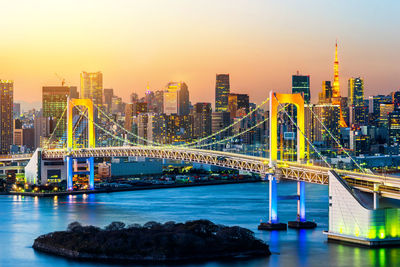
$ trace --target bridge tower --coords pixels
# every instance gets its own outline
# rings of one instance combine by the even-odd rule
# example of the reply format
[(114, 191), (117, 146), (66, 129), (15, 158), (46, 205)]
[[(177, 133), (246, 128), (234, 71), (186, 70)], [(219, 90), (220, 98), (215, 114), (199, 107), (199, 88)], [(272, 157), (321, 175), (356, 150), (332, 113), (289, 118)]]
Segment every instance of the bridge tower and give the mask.
[[(88, 117), (87, 129), (88, 131), (88, 148), (95, 148), (95, 141), (94, 118), (94, 107), (92, 99), (82, 99), (68, 98), (67, 111), (67, 148), (70, 153), (75, 147), (73, 140), (73, 108), (78, 106), (82, 106), (87, 109)], [(94, 190), (94, 157), (84, 158), (75, 158), (70, 155), (66, 156), (67, 172), (67, 190), (73, 190), (73, 178), (75, 174), (83, 174), (88, 176), (89, 182), (89, 189)]]
[[(296, 106), (297, 110), (297, 162), (302, 163), (305, 158), (305, 128), (304, 99), (302, 94), (281, 94), (270, 91), (269, 118), (270, 127), (269, 128), (270, 133), (269, 138), (270, 161), (269, 162), (271, 169), (277, 164), (278, 152), (278, 138), (277, 134), (278, 118), (278, 108), (280, 104), (292, 104)], [(277, 180), (274, 174), (268, 174), (269, 186), (269, 218), (268, 223), (262, 223), (258, 228), (262, 230), (285, 230), (287, 225), (283, 223), (279, 223), (278, 215), (278, 207), (277, 184)], [(281, 199), (297, 199), (297, 220), (289, 222), (289, 227), (296, 228), (312, 228), (317, 227), (315, 223), (306, 221), (305, 210), (305, 182), (301, 181), (297, 181), (297, 195), (295, 196), (282, 197)]]

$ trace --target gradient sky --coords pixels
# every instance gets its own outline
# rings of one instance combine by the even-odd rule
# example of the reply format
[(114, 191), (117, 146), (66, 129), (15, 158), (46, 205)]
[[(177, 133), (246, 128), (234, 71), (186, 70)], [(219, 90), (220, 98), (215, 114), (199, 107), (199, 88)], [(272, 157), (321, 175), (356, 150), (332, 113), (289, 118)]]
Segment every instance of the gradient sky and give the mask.
[(334, 42), (338, 39), (342, 96), (347, 96), (347, 79), (352, 76), (362, 76), (365, 80), (365, 96), (380, 93), (387, 93), (400, 89), (400, 15), (400, 1), (347, 0), (339, 1), (306, 0), (302, 1), (232, 0), (144, 0), (140, 1), (128, 0), (16, 0), (2, 2), (0, 54), (0, 79), (14, 79), (15, 101), (41, 101), (41, 86), (60, 85), (55, 73), (65, 78), (69, 84), (79, 86), (79, 75), (81, 71), (103, 71), (104, 88), (111, 88), (127, 102), (130, 93), (136, 92), (143, 96), (147, 83), (152, 90), (162, 89), (168, 81), (184, 81), (189, 85), (191, 103), (201, 101), (214, 102), (215, 73), (231, 73), (231, 91), (250, 94), (250, 101), (261, 102), (271, 89), (281, 92), (290, 92), (291, 76), (298, 70), (303, 74), (311, 74), (311, 89), (312, 99), (316, 100), (323, 80), (332, 80), (333, 74)]

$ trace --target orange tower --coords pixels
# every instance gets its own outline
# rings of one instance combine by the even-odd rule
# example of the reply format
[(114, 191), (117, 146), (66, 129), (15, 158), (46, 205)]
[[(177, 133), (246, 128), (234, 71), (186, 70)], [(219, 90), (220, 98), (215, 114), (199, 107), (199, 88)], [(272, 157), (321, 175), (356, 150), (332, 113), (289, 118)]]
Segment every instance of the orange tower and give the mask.
[(335, 51), (334, 71), (334, 76), (332, 92), (332, 104), (337, 105), (339, 105), (340, 109), (340, 127), (347, 127), (347, 125), (343, 118), (341, 102), (340, 88), (339, 81), (339, 64), (338, 57), (337, 42), (336, 40)]

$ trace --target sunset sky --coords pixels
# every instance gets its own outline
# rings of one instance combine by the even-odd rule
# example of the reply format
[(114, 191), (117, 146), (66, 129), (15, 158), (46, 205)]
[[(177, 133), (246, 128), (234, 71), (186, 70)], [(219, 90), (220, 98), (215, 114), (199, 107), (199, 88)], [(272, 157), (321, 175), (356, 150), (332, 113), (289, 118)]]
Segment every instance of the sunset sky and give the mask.
[(231, 73), (231, 91), (249, 93), (251, 101), (261, 102), (271, 89), (281, 92), (289, 92), (291, 84), (291, 75), (298, 71), (311, 76), (311, 99), (316, 99), (323, 80), (333, 80), (334, 41), (338, 39), (342, 96), (347, 96), (347, 79), (353, 75), (365, 78), (366, 96), (379, 93), (387, 93), (400, 89), (400, 1), (345, 0), (341, 1), (316, 1), (218, 0), (145, 0), (141, 1), (127, 0), (17, 0), (1, 2), (0, 78), (14, 80), (14, 101), (41, 101), (41, 86), (59, 85), (60, 81), (55, 74), (64, 77), (70, 85), (79, 86), (79, 75), (81, 71), (95, 72), (102, 71), (104, 78), (104, 88), (114, 88), (115, 93), (126, 101), (130, 93), (135, 91), (143, 96), (147, 83), (154, 90), (161, 89), (170, 81), (184, 81), (189, 85), (191, 103), (200, 101), (214, 102), (215, 73)]

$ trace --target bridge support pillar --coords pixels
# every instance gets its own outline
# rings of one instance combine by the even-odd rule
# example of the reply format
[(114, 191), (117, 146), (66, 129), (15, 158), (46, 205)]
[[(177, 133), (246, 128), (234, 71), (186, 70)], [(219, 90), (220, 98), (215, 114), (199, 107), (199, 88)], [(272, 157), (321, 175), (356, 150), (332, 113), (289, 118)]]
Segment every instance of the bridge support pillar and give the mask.
[(73, 160), (71, 156), (67, 156), (66, 158), (67, 168), (67, 189), (68, 191), (72, 191), (73, 189)]
[(277, 213), (278, 209), (277, 205), (278, 203), (277, 188), (277, 184), (276, 177), (275, 177), (271, 174), (268, 175), (269, 187), (269, 219), (267, 223), (265, 223), (261, 222), (261, 223), (258, 227), (259, 230), (286, 230), (288, 226), (284, 223), (279, 223), (278, 215)]
[(318, 225), (314, 222), (306, 221), (305, 208), (305, 182), (303, 181), (298, 181), (297, 184), (297, 197), (298, 195), (297, 202), (297, 220), (295, 221), (289, 221), (288, 223), (288, 227), (290, 228), (303, 229), (309, 229), (314, 228)]
[(374, 183), (376, 184), (374, 184), (373, 199), (373, 208), (375, 209), (379, 209), (379, 184)]
[(94, 190), (95, 189), (94, 186), (94, 158), (92, 157), (90, 157), (88, 161), (89, 161), (89, 188), (90, 190)]

